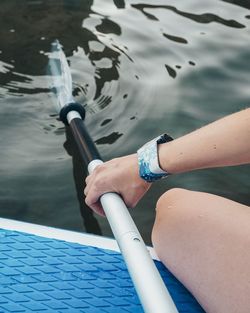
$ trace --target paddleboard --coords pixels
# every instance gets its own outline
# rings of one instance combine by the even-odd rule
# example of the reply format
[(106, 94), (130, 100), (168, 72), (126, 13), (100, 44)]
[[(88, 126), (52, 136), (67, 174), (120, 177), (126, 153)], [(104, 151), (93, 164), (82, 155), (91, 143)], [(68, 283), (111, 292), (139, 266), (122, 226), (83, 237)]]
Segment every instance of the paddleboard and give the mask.
[[(33, 312), (82, 313), (144, 313), (115, 240), (99, 236), (82, 233), (0, 218), (0, 313), (17, 312), (29, 313)], [(192, 295), (169, 271), (158, 259), (153, 249), (149, 247), (148, 249), (180, 313), (205, 313)]]

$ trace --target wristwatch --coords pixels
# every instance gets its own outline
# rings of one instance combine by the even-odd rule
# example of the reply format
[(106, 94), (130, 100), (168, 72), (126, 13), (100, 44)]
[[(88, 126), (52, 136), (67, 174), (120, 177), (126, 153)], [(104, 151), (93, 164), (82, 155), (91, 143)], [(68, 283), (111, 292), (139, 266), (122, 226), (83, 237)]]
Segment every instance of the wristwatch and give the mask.
[(140, 177), (148, 182), (153, 182), (157, 180), (161, 179), (170, 175), (170, 173), (161, 169), (159, 164), (158, 147), (159, 144), (162, 144), (173, 140), (173, 138), (166, 134), (163, 134), (159, 136), (148, 142), (141, 147), (137, 152), (139, 167), (139, 173)]

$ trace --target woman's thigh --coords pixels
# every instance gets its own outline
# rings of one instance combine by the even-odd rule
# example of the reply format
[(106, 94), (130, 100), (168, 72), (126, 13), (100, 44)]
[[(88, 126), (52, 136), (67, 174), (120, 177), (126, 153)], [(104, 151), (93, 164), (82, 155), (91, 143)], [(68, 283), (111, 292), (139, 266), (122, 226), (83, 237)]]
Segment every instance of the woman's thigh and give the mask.
[(250, 207), (238, 203), (212, 194), (181, 189), (172, 189), (165, 193), (158, 201), (156, 211), (156, 218), (152, 235), (153, 244), (157, 253), (162, 261), (193, 294), (208, 313), (250, 313)]

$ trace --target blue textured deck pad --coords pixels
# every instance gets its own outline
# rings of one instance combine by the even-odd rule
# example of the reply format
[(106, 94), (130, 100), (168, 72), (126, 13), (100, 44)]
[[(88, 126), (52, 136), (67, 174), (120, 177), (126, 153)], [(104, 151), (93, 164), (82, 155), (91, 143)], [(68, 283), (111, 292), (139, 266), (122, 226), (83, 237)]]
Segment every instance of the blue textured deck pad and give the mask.
[[(124, 263), (121, 254), (113, 251), (41, 237), (19, 232), (0, 229), (0, 313), (17, 312), (34, 312), (81, 313), (142, 313), (143, 311)], [(156, 263), (180, 313), (199, 313), (204, 312), (192, 296), (160, 262)]]

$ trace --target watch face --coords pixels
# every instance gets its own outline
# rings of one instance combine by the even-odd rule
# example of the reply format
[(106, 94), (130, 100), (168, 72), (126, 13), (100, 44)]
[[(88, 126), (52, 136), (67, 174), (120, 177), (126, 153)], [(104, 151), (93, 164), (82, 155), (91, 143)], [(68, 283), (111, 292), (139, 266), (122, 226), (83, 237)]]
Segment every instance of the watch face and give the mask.
[(158, 144), (160, 144), (168, 142), (173, 140), (173, 138), (167, 134), (165, 134), (167, 133), (163, 134), (158, 138), (157, 143)]

